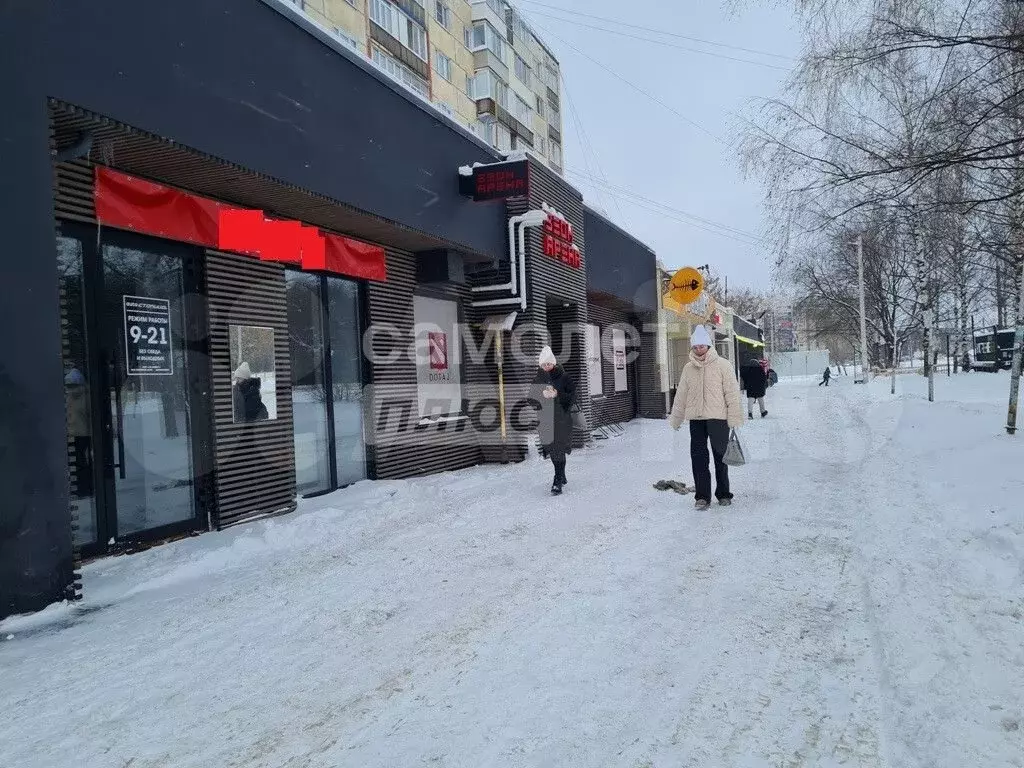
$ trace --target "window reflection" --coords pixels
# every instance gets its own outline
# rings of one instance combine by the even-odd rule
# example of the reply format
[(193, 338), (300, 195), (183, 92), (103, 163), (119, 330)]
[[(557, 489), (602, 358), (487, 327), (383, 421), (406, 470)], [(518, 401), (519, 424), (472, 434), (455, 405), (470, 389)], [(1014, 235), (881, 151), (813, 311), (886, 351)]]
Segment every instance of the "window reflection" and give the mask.
[(330, 489), (331, 482), (329, 454), (328, 409), (323, 360), (324, 354), (324, 338), (322, 316), (321, 278), (314, 274), (291, 271), (287, 273), (287, 300), (294, 428), (294, 439), (297, 489), (302, 495)]

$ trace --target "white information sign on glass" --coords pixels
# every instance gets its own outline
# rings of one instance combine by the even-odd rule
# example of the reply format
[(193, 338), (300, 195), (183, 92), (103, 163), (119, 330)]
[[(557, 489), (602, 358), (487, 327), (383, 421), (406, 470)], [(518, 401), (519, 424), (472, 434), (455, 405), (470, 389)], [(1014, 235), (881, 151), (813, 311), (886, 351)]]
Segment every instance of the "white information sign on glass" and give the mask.
[(173, 376), (173, 352), (172, 345), (170, 303), (169, 299), (123, 295), (123, 315), (126, 350), (126, 373), (130, 376), (152, 375)]

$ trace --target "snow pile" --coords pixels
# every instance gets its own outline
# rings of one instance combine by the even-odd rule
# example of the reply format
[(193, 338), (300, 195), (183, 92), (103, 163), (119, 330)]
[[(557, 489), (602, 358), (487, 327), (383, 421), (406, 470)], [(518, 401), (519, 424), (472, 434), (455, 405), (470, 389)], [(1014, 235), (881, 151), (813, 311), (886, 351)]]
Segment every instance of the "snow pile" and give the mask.
[(936, 382), (941, 402), (927, 404), (921, 377), (900, 377), (901, 396), (890, 398), (887, 380), (860, 387), (840, 375), (827, 390), (814, 382), (784, 381), (769, 392), (769, 416), (740, 430), (749, 464), (732, 472), (738, 502), (727, 512), (694, 513), (691, 498), (652, 489), (659, 478), (689, 480), (687, 437), (656, 421), (635, 422), (624, 435), (571, 455), (566, 496), (548, 497), (549, 466), (537, 461), (398, 482), (363, 483), (305, 504), (298, 514), (94, 564), (86, 569), (84, 602), (0, 624), (0, 765), (7, 766), (451, 766), (705, 766), (717, 768), (777, 766), (998, 767), (1024, 765), (1024, 478), (1024, 443), (1001, 433), (1007, 377), (972, 374)]

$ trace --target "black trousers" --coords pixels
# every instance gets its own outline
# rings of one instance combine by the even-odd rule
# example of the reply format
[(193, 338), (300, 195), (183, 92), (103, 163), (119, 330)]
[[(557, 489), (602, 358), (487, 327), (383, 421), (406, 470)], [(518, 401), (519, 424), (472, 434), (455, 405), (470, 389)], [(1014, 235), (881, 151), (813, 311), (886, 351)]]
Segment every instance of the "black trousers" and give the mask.
[[(722, 460), (728, 445), (730, 431), (726, 420), (693, 420), (689, 422), (691, 442), (690, 446), (692, 469), (696, 490), (695, 497), (711, 502), (711, 476), (709, 463), (713, 455), (716, 482), (715, 497), (719, 499), (729, 499), (733, 497), (729, 486), (728, 467)], [(711, 448), (710, 456), (708, 447), (709, 441)]]

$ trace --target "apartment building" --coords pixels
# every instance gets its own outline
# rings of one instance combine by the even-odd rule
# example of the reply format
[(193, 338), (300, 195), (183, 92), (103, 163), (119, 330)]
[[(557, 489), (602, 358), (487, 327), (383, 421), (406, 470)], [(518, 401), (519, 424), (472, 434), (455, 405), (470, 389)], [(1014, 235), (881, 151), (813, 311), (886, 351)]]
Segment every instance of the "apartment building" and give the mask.
[(471, 93), (486, 140), (501, 151), (526, 150), (541, 158), (548, 166), (561, 173), (563, 167), (560, 89), (561, 81), (559, 63), (513, 5), (503, 0), (473, 0), (472, 7), (473, 27), (465, 42), (473, 54), (475, 74)]
[(444, 113), (501, 151), (527, 150), (560, 174), (563, 168), (560, 64), (511, 3), (499, 0), (292, 0), (306, 15)]

